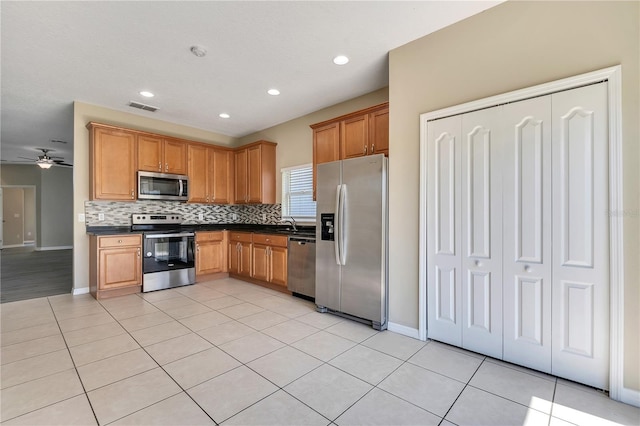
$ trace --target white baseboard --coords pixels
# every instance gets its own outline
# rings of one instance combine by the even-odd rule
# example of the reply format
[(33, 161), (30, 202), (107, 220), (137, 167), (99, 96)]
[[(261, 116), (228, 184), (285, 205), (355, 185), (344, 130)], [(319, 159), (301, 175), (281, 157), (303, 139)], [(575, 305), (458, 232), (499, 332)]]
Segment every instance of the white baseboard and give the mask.
[(390, 331), (407, 336), (412, 338), (419, 339), (419, 331), (418, 329), (390, 322), (389, 321), (387, 329)]
[(47, 251), (60, 250), (73, 249), (73, 246), (49, 246), (47, 247), (36, 247), (35, 251)]
[(5, 248), (12, 248), (21, 247), (25, 247), (25, 245), (23, 244), (15, 244), (11, 245), (4, 245), (2, 246), (3, 250)]
[(620, 402), (621, 402), (638, 407), (640, 407), (640, 390), (635, 390), (627, 388), (622, 388), (620, 395)]
[(78, 295), (85, 294), (89, 293), (90, 290), (89, 287), (85, 287), (83, 288), (74, 288), (72, 292), (73, 295)]

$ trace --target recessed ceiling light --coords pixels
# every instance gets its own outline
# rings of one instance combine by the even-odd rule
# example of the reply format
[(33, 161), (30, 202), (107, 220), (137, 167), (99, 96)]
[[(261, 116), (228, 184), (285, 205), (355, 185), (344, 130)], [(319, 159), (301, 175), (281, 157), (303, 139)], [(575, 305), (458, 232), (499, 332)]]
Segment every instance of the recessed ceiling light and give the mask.
[(203, 57), (205, 56), (207, 52), (205, 48), (201, 46), (197, 45), (195, 45), (190, 47), (190, 51), (196, 56), (199, 57)]
[(276, 96), (280, 94), (280, 91), (276, 89), (270, 89), (266, 92), (269, 94), (273, 96)]
[(224, 118), (225, 119), (230, 118), (230, 115), (226, 113), (220, 113), (219, 116), (220, 118)]
[(333, 60), (334, 64), (339, 65), (343, 65), (348, 63), (349, 62), (349, 58), (343, 55), (338, 55), (340, 56), (336, 56)]
[(155, 96), (154, 94), (148, 91), (142, 91), (138, 93), (145, 97), (146, 97), (150, 98)]

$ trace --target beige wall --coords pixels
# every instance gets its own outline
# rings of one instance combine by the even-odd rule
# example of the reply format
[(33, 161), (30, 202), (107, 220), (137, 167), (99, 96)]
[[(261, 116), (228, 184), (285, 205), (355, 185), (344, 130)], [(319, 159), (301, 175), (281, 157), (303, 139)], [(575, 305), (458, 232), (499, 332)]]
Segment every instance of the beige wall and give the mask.
[(73, 180), (74, 184), (73, 209), (73, 244), (74, 248), (73, 273), (74, 291), (88, 290), (89, 284), (89, 239), (86, 233), (85, 224), (78, 221), (78, 215), (84, 213), (84, 202), (89, 199), (89, 133), (85, 125), (91, 121), (120, 126), (145, 131), (155, 132), (166, 135), (220, 145), (232, 146), (235, 141), (235, 138), (215, 133), (162, 121), (143, 116), (113, 110), (79, 102), (74, 102), (74, 157)]
[(640, 279), (639, 207), (640, 177), (639, 122), (640, 2), (507, 2), (390, 52), (390, 297), (390, 321), (414, 328), (418, 328), (418, 280), (419, 114), (426, 112), (622, 63), (623, 106), (624, 206), (624, 258), (625, 262), (624, 387), (640, 390), (640, 354), (638, 343), (640, 324)]
[(337, 117), (345, 114), (388, 101), (388, 88), (384, 88), (359, 97), (312, 113), (270, 128), (243, 137), (238, 140), (237, 145), (241, 145), (263, 139), (278, 143), (276, 158), (276, 172), (277, 179), (276, 186), (277, 190), (276, 199), (277, 204), (281, 202), (281, 178), (280, 169), (312, 162), (312, 146), (313, 134), (310, 125)]

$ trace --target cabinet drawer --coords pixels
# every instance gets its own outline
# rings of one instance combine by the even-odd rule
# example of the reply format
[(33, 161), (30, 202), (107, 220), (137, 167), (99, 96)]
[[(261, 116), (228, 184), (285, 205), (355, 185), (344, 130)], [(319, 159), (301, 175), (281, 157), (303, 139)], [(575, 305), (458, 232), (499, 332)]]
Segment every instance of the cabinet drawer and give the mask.
[(196, 241), (196, 242), (215, 241), (223, 241), (224, 238), (223, 231), (213, 231), (211, 232), (197, 232), (195, 237)]
[(119, 247), (130, 246), (140, 246), (142, 241), (141, 239), (141, 235), (137, 234), (135, 235), (126, 235), (106, 236), (102, 236), (98, 237), (98, 244), (99, 248)]
[(256, 244), (261, 244), (274, 246), (287, 247), (288, 240), (287, 236), (280, 235), (264, 234), (253, 234), (253, 242)]
[(252, 235), (251, 233), (233, 232), (230, 235), (230, 241), (248, 242), (252, 242)]

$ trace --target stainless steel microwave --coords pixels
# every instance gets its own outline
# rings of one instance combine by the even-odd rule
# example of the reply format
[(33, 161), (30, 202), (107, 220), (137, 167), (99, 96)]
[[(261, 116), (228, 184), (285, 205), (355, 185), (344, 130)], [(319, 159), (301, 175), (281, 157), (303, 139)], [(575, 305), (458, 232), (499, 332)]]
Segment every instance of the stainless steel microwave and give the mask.
[(138, 199), (184, 201), (188, 201), (188, 176), (184, 175), (170, 174), (142, 171), (138, 171)]

